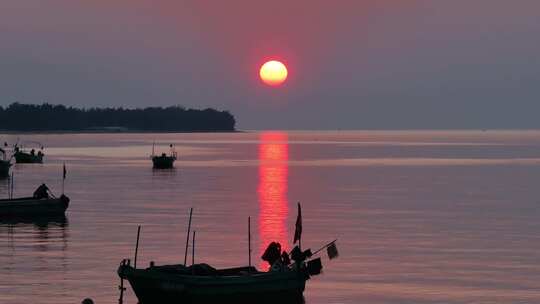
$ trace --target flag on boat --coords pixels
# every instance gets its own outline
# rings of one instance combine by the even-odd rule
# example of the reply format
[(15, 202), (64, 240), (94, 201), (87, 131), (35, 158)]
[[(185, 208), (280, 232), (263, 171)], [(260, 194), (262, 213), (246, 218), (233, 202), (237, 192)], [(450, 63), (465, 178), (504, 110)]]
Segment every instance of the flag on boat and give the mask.
[(323, 266), (322, 265), (321, 258), (317, 258), (307, 262), (307, 269), (309, 274), (313, 276), (313, 275), (317, 275), (321, 273), (322, 271)]
[(66, 168), (65, 161), (63, 164), (63, 178), (65, 181), (67, 173)]
[(295, 243), (298, 241), (300, 241), (302, 232), (302, 224), (301, 207), (299, 202), (298, 205), (298, 213), (296, 222), (295, 227), (295, 231), (293, 243)]
[(332, 242), (327, 248), (327, 252), (329, 259), (333, 259), (338, 257), (339, 255), (337, 247), (335, 243), (336, 242)]

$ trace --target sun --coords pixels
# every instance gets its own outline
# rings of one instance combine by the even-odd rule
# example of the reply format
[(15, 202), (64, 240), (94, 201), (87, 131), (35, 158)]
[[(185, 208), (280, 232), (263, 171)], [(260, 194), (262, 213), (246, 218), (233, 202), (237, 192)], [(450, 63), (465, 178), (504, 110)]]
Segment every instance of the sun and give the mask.
[(288, 73), (286, 66), (281, 62), (276, 60), (272, 60), (263, 64), (260, 69), (259, 74), (262, 81), (266, 84), (272, 86), (276, 86), (282, 84), (286, 80)]

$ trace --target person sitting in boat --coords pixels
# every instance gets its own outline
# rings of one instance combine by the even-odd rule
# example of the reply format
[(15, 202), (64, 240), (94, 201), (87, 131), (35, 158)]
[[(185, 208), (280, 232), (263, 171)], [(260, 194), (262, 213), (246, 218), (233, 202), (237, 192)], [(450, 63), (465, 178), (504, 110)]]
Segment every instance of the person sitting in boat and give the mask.
[(34, 191), (33, 196), (34, 198), (39, 199), (45, 199), (49, 198), (49, 188), (43, 183)]
[(263, 260), (268, 262), (270, 266), (270, 271), (282, 271), (286, 270), (288, 265), (290, 264), (290, 260), (289, 256), (286, 251), (281, 252), (281, 244), (277, 242), (271, 242), (261, 257)]
[(32, 149), (30, 152), (31, 155), (34, 156), (35, 156), (35, 149)]
[(277, 242), (271, 242), (268, 246), (265, 251), (261, 257), (261, 259), (269, 263), (271, 267), (276, 261), (280, 260), (281, 256), (281, 244)]

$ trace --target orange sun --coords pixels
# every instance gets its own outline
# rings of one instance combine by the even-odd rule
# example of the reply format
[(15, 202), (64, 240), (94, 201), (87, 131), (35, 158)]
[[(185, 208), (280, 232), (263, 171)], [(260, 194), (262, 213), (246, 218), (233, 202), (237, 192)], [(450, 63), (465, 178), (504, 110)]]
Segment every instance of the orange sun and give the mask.
[(288, 73), (286, 66), (282, 62), (274, 60), (272, 60), (265, 63), (261, 66), (259, 74), (261, 79), (264, 83), (268, 85), (275, 86), (282, 84), (286, 80)]

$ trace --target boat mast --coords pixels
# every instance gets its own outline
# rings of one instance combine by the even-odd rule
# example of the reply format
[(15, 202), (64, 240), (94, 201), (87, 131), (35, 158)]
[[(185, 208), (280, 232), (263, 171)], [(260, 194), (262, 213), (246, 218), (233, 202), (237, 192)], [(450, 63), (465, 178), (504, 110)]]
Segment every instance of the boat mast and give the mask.
[(248, 217), (248, 264), (250, 268), (251, 266), (251, 217)]
[(195, 238), (196, 232), (194, 229), (192, 239), (192, 267), (195, 263)]
[(136, 270), (137, 263), (137, 259), (139, 243), (140, 233), (141, 227), (139, 224), (137, 232), (136, 246), (135, 248), (134, 263), (134, 267)]

